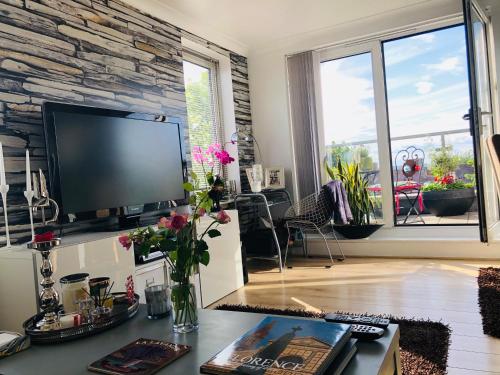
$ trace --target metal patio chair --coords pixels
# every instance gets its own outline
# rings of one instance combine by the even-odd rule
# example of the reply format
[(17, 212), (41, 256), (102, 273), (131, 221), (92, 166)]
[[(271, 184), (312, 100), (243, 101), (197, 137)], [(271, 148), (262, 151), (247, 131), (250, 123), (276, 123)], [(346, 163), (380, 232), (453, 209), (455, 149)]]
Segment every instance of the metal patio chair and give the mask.
[[(291, 237), (291, 229), (299, 230), (302, 234), (303, 238), (303, 246), (304, 256), (308, 256), (307, 243), (307, 233), (319, 233), (322, 237), (329, 255), (330, 260), (333, 266), (333, 257), (328, 242), (322, 229), (331, 223), (333, 211), (333, 203), (327, 190), (324, 187), (321, 191), (310, 195), (292, 205), (286, 212), (284, 216), (285, 223), (288, 233), (288, 238), (285, 253), (284, 266), (286, 267), (287, 256)], [(331, 233), (334, 237), (341, 255), (340, 260), (344, 260), (345, 256), (342, 250), (335, 232), (332, 227)], [(332, 267), (330, 265), (325, 267)]]

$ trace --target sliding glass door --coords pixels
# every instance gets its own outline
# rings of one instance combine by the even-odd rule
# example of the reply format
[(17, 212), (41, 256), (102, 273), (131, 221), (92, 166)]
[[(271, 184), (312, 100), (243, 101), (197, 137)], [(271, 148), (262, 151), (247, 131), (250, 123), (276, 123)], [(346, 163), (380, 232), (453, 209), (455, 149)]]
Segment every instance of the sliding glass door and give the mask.
[(484, 154), (484, 138), (493, 133), (494, 109), (491, 97), (487, 23), (479, 8), (470, 0), (464, 0), (466, 24), (448, 21), (435, 28), (416, 27), (391, 37), (375, 38), (321, 50), (317, 75), (320, 87), (321, 101), (318, 109), (321, 156), (332, 166), (339, 161), (358, 164), (369, 184), (369, 190), (375, 204), (374, 217), (383, 220), (386, 225), (472, 225), (481, 227), (481, 240), (486, 241), (487, 228), (491, 229), (498, 221), (498, 204), (489, 162)]
[(494, 182), (493, 169), (486, 153), (486, 148), (485, 144), (486, 138), (494, 133), (494, 125), (495, 115), (492, 103), (492, 93), (491, 86), (489, 49), (490, 43), (488, 29), (488, 20), (479, 4), (471, 0), (463, 0), (464, 19), (465, 21), (469, 67), (468, 71), (470, 83), (470, 109), (465, 117), (469, 123), (470, 131), (474, 139), (474, 146), (476, 157), (476, 176), (478, 184), (479, 216), (481, 241), (488, 242), (488, 230), (495, 231), (498, 221), (498, 200)]
[(469, 127), (462, 118), (469, 105), (469, 90), (465, 33), (463, 24), (382, 42), (383, 49), (387, 100), (388, 122), (390, 138), (395, 225), (477, 225), (479, 216), (477, 203), (474, 146)]

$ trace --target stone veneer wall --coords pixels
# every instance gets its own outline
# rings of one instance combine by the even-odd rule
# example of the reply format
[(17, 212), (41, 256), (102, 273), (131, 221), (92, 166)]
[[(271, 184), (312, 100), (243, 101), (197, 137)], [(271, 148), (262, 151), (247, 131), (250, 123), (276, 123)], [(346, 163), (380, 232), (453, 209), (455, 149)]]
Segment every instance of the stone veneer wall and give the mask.
[[(31, 167), (34, 171), (41, 167), (48, 176), (40, 105), (46, 100), (159, 114), (176, 117), (186, 126), (186, 109), (183, 76), (181, 36), (190, 38), (231, 58), (236, 124), (240, 132), (251, 133), (250, 102), (246, 58), (195, 36), (165, 22), (158, 20), (116, 0), (0, 0), (0, 138), (6, 159), (7, 182), (10, 186), (8, 199), (10, 228), (12, 242), (29, 234), (28, 217), (23, 194), (25, 187), (25, 148), (29, 148), (31, 155)], [(248, 187), (244, 169), (253, 163), (253, 143), (241, 141), (239, 147), (242, 187)], [(0, 231), (4, 232), (3, 212), (0, 208)]]

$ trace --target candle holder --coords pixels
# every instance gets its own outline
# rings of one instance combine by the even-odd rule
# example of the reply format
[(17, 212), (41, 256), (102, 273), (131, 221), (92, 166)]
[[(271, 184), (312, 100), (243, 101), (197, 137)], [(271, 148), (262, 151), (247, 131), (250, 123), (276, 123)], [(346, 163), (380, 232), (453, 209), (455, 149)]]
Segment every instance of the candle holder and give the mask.
[(4, 215), (5, 226), (6, 240), (6, 247), (11, 247), (10, 237), (8, 221), (7, 204), (7, 194), (9, 190), (9, 185), (3, 184), (5, 185), (0, 185), (0, 193), (2, 198)]
[(59, 327), (59, 322), (57, 314), (59, 303), (59, 297), (58, 293), (53, 286), (55, 282), (51, 277), (53, 272), (50, 257), (50, 253), (52, 249), (60, 244), (60, 238), (55, 238), (49, 241), (33, 242), (28, 243), (28, 248), (39, 251), (42, 256), (42, 263), (40, 267), (40, 272), (43, 278), (40, 284), (43, 288), (39, 295), (39, 299), (40, 307), (43, 313), (43, 317), (37, 324), (37, 328), (44, 331), (58, 329)]
[(27, 200), (28, 204), (29, 216), (30, 220), (31, 236), (32, 236), (31, 241), (34, 241), (35, 235), (34, 227), (33, 214), (33, 199), (35, 196), (35, 194), (33, 190), (26, 190), (25, 192), (24, 190), (24, 195)]

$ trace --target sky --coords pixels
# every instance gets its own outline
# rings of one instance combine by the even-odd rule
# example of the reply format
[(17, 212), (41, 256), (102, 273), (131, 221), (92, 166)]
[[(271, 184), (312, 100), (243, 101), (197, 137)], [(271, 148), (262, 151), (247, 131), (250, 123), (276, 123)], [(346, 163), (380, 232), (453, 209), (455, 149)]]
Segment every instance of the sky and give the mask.
[[(468, 129), (468, 123), (461, 118), (469, 109), (468, 83), (464, 26), (457, 26), (450, 28), (383, 43), (385, 63), (390, 131), (391, 137), (396, 137), (451, 130)], [(321, 63), (321, 69), (325, 142), (328, 146), (333, 141), (337, 144), (350, 142), (376, 140), (375, 114), (371, 57), (368, 53)], [(429, 152), (441, 145), (440, 137), (423, 137), (402, 141), (395, 141), (391, 146), (393, 153), (410, 145), (423, 148), (430, 162)], [(472, 141), (468, 132), (460, 135), (446, 136), (446, 144), (453, 144), (453, 151), (457, 153), (466, 153), (472, 151)], [(367, 145), (374, 160), (378, 160), (376, 144)]]

